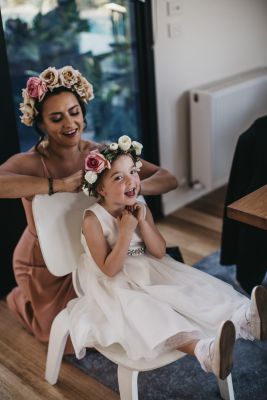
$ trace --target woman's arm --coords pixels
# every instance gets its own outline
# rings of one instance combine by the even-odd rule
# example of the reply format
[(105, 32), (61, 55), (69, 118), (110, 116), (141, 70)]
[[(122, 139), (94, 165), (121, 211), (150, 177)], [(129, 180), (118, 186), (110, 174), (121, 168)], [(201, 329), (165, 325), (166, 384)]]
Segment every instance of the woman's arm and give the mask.
[(178, 184), (177, 180), (174, 175), (162, 168), (156, 165), (146, 161), (142, 159), (142, 167), (139, 174), (141, 181), (141, 195), (157, 195), (161, 194), (166, 193), (177, 188)]
[(158, 230), (154, 222), (153, 217), (148, 207), (142, 203), (137, 203), (133, 207), (134, 211), (133, 211), (138, 221), (138, 224), (141, 236), (145, 244), (146, 248), (151, 255), (157, 258), (161, 258), (165, 255), (166, 251), (166, 243), (164, 239)]
[(119, 234), (115, 246), (111, 250), (103, 234), (102, 228), (96, 216), (92, 212), (88, 212), (84, 219), (82, 229), (89, 249), (94, 260), (103, 273), (111, 277), (115, 276), (122, 268), (126, 258), (133, 233), (137, 225), (137, 220), (130, 211), (125, 210), (122, 215), (118, 220)]
[[(42, 169), (40, 165), (40, 157), (35, 153), (21, 153), (13, 156), (0, 166), (0, 198), (12, 198), (31, 197), (37, 194), (48, 194), (48, 180), (42, 176)], [(156, 195), (164, 193), (177, 188), (177, 180), (172, 174), (160, 167), (146, 161), (142, 160), (143, 165), (140, 172), (141, 186), (141, 195)], [(77, 173), (61, 179), (55, 179), (53, 183), (54, 188), (54, 192), (72, 192), (78, 189), (82, 180), (82, 171), (78, 171)]]
[[(13, 156), (0, 166), (0, 198), (12, 198), (31, 197), (37, 194), (48, 194), (49, 188), (48, 179), (38, 175), (42, 172), (42, 168), (40, 165), (40, 160), (37, 155), (25, 153), (21, 153)], [(77, 190), (82, 182), (83, 172), (82, 170), (68, 177), (60, 179), (54, 179), (53, 184), (53, 188), (54, 192), (72, 192)]]

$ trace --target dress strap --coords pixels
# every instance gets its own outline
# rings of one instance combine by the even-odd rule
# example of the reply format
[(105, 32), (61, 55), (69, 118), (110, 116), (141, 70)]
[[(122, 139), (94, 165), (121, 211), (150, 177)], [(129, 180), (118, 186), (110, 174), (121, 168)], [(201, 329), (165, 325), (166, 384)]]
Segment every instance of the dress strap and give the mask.
[(41, 156), (41, 160), (43, 167), (44, 175), (46, 178), (51, 177), (51, 175), (47, 166), (46, 165), (44, 158)]

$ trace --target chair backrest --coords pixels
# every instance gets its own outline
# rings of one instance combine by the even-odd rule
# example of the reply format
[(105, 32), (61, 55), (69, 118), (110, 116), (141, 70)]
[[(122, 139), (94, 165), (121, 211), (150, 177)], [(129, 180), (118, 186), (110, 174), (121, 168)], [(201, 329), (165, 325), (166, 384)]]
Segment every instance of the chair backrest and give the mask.
[[(32, 205), (34, 219), (37, 233), (42, 254), (46, 265), (49, 271), (54, 275), (59, 276), (63, 276), (73, 272), (77, 267), (80, 256), (83, 252), (83, 248), (81, 244), (81, 227), (84, 210), (96, 202), (96, 198), (86, 196), (83, 192), (75, 193), (68, 193), (56, 193), (52, 196), (46, 195), (36, 195), (33, 200)], [(145, 202), (143, 196), (139, 196), (138, 201)]]
[(46, 195), (36, 195), (33, 200), (32, 206), (34, 219), (41, 250), (45, 263), (48, 269), (53, 275), (62, 276), (72, 272), (76, 269), (80, 255), (83, 251), (81, 243), (81, 226), (84, 210), (92, 205), (96, 200), (95, 198), (86, 196), (82, 191), (78, 193), (57, 193), (52, 196)]

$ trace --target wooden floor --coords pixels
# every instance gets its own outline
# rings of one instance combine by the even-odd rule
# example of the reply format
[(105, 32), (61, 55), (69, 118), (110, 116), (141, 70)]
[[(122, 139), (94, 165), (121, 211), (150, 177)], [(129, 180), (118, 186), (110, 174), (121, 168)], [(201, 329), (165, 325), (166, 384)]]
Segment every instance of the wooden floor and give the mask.
[[(63, 362), (58, 383), (54, 386), (49, 385), (44, 379), (44, 374), (46, 354), (46, 347), (38, 342), (21, 327), (7, 308), (3, 298), (0, 302), (0, 400), (7, 400), (84, 400), (118, 400), (120, 396), (99, 383), (68, 363)], [(160, 230), (169, 245), (179, 245), (186, 263), (191, 265), (219, 248), (221, 231), (223, 207), (225, 193), (225, 189), (221, 189), (175, 212), (157, 223)]]

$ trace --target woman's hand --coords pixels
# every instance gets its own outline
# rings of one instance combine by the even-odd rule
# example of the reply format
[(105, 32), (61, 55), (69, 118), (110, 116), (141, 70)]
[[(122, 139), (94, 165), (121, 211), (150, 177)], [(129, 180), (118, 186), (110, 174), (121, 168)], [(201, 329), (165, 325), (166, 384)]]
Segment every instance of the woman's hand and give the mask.
[(83, 181), (84, 172), (83, 170), (79, 170), (79, 171), (67, 177), (60, 179), (55, 179), (54, 182), (54, 191), (57, 192), (78, 192), (81, 190), (81, 186)]
[(142, 161), (142, 167), (139, 174), (141, 181), (141, 189), (140, 194), (145, 195), (156, 195), (166, 193), (172, 190), (177, 188), (178, 184), (177, 180), (174, 175), (173, 175), (168, 171), (154, 164), (148, 162), (144, 160), (140, 160)]

